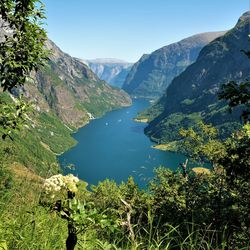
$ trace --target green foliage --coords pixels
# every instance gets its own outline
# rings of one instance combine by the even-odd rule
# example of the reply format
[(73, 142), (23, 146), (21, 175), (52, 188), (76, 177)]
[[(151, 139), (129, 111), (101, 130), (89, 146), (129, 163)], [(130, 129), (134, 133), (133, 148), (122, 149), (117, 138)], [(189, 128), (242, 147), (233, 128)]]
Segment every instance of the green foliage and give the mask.
[[(47, 176), (58, 171), (55, 153), (60, 153), (75, 142), (70, 138), (70, 131), (54, 114), (41, 112), (37, 115), (31, 114), (22, 133), (12, 135), (16, 139), (12, 143), (8, 138), (0, 144), (0, 248), (19, 249), (62, 249), (66, 242), (67, 249), (92, 249), (242, 249), (248, 249), (250, 240), (249, 197), (250, 161), (250, 127), (248, 123), (240, 130), (225, 141), (219, 140), (217, 129), (202, 122), (194, 124), (204, 118), (202, 111), (188, 114), (174, 113), (161, 124), (171, 129), (185, 125), (181, 131), (183, 151), (198, 161), (210, 161), (215, 168), (209, 172), (199, 173), (188, 169), (185, 175), (179, 169), (175, 172), (162, 167), (155, 170), (155, 175), (146, 190), (140, 190), (131, 176), (126, 182), (119, 185), (112, 181), (106, 180), (93, 187), (88, 191), (85, 184), (78, 190), (78, 179), (70, 176), (73, 182), (61, 175), (56, 175), (64, 180), (50, 183), (47, 190), (57, 192), (40, 195), (47, 182), (40, 176)], [(44, 41), (43, 32), (37, 25), (43, 13), (36, 10), (36, 1), (6, 1), (1, 4), (1, 15), (14, 31), (13, 36), (7, 36), (5, 41), (27, 42), (32, 51), (29, 56), (24, 43), (22, 49), (23, 55), (28, 57), (25, 63), (16, 55), (9, 43), (1, 44), (1, 58), (3, 77), (7, 77), (9, 81), (1, 80), (2, 87), (8, 91), (14, 86), (23, 84), (31, 69), (35, 69), (39, 64), (44, 52), (34, 54)], [(27, 106), (23, 103), (12, 106), (8, 96), (3, 94), (1, 110), (1, 133), (9, 135), (11, 130), (23, 125), (25, 113)], [(112, 96), (106, 93), (100, 95), (98, 100), (90, 100), (90, 104), (77, 104), (77, 108), (86, 108), (98, 116), (111, 107), (108, 101), (112, 101)], [(232, 105), (244, 104), (248, 105), (248, 95), (243, 87), (238, 91), (238, 86), (234, 86), (238, 92), (236, 96), (230, 95), (223, 96), (228, 99), (232, 98)], [(216, 104), (209, 107), (214, 115), (223, 114), (225, 108)], [(184, 99), (183, 106), (193, 105), (193, 99)], [(2, 59), (4, 47), (10, 59)], [(172, 130), (166, 129), (163, 134), (171, 136)], [(13, 48), (20, 52), (20, 44), (14, 44)], [(61, 84), (58, 78), (53, 78), (57, 85)], [(18, 167), (12, 162), (18, 162), (24, 164)], [(44, 69), (52, 75), (49, 67)], [(85, 84), (80, 79), (76, 84)], [(31, 36), (31, 32), (38, 32), (35, 36)], [(17, 82), (17, 73), (21, 75)], [(194, 123), (193, 128), (187, 128)], [(12, 23), (18, 19), (19, 23)]]
[[(7, 102), (7, 103), (3, 100), (0, 99), (0, 120), (0, 125), (2, 128), (1, 133), (2, 131), (2, 139), (6, 139), (6, 137), (8, 137), (13, 140), (12, 134), (18, 130), (19, 130), (25, 125), (28, 113), (32, 110), (30, 104), (25, 101), (21, 95), (19, 98), (15, 99), (15, 103), (11, 102)], [(3, 96), (4, 95), (0, 95), (0, 98)]]
[(0, 151), (0, 199), (6, 199), (3, 197), (7, 196), (9, 191), (13, 184), (13, 177), (11, 171), (10, 171), (6, 162), (8, 162), (9, 158), (12, 153), (13, 150), (12, 147), (5, 147), (5, 144), (2, 151)]
[(67, 250), (73, 250), (77, 242), (77, 235), (91, 228), (96, 228), (98, 225), (102, 228), (108, 227), (109, 230), (114, 230), (116, 227), (115, 223), (109, 219), (106, 215), (98, 212), (93, 203), (84, 201), (83, 203), (78, 199), (76, 197), (78, 191), (79, 179), (71, 174), (65, 176), (59, 175), (55, 175), (45, 180), (44, 186), (45, 192), (41, 204), (51, 207), (51, 210), (56, 212), (59, 217), (67, 221), (68, 225), (68, 237), (66, 242), (66, 246)]
[[(218, 95), (220, 99), (224, 99), (228, 101), (229, 108), (230, 112), (232, 112), (232, 108), (234, 108), (239, 105), (244, 107), (244, 108), (242, 112), (241, 117), (245, 123), (246, 122), (249, 121), (250, 115), (250, 80), (245, 81), (238, 84), (236, 82), (232, 81), (226, 84), (223, 84)], [(250, 51), (241, 50), (246, 54), (246, 55), (250, 60)]]
[[(155, 131), (150, 135), (153, 140), (157, 142), (166, 143), (170, 142), (171, 141), (178, 141), (181, 139), (179, 134), (178, 131), (182, 128), (188, 128), (195, 125), (196, 124), (200, 121), (201, 121), (201, 113), (193, 113), (189, 114), (179, 113), (173, 113), (167, 118), (162, 120), (161, 123), (161, 129)], [(146, 133), (150, 132), (146, 127)]]
[[(15, 88), (24, 84), (27, 79), (30, 75), (31, 71), (37, 70), (40, 65), (42, 65), (47, 56), (47, 52), (44, 48), (45, 42), (47, 38), (44, 30), (40, 27), (44, 18), (44, 8), (40, 1), (34, 0), (21, 1), (3, 0), (1, 3), (0, 13), (1, 19), (2, 32), (0, 41), (0, 86), (5, 92), (6, 90), (11, 91)], [(2, 138), (4, 139), (8, 137), (12, 138), (12, 133), (17, 130), (23, 127), (27, 114), (28, 104), (25, 104), (22, 98), (18, 98), (15, 104), (11, 103), (4, 103), (0, 99), (0, 126), (3, 127), (2, 134)]]
[[(189, 172), (187, 179), (179, 172), (175, 173), (165, 168), (159, 168), (147, 191), (141, 191), (131, 178), (125, 183), (119, 185), (107, 180), (94, 187), (92, 192), (80, 188), (75, 197), (68, 199), (65, 192), (64, 202), (62, 197), (56, 196), (52, 199), (46, 198), (49, 206), (37, 206), (40, 196), (41, 186), (28, 179), (20, 183), (16, 182), (14, 187), (12, 187), (13, 195), (9, 196), (8, 206), (1, 207), (0, 226), (1, 238), (6, 240), (10, 249), (63, 249), (67, 235), (67, 225), (69, 220), (76, 226), (78, 242), (75, 249), (191, 249), (248, 249), (247, 236), (242, 227), (236, 227), (235, 220), (240, 212), (237, 205), (239, 201), (228, 187), (223, 174), (197, 175)], [(134, 239), (131, 238), (128, 222), (130, 222), (134, 235)], [(130, 212), (121, 199), (131, 206)], [(61, 210), (57, 209), (61, 203)], [(46, 201), (41, 204), (46, 205)]]
[(39, 128), (35, 130), (41, 139), (42, 142), (49, 146), (50, 150), (56, 154), (60, 154), (66, 150), (64, 149), (67, 149), (73, 146), (76, 142), (71, 136), (71, 131), (62, 123), (60, 119), (53, 114), (51, 113), (47, 113), (43, 112), (37, 117), (38, 125), (39, 123)]
[(221, 89), (219, 94), (219, 98), (228, 100), (228, 103), (230, 110), (231, 113), (233, 108), (240, 105), (244, 107), (241, 116), (244, 122), (248, 121), (250, 117), (250, 82), (248, 81), (243, 82), (239, 84), (233, 81), (230, 81), (230, 82), (221, 86)]
[[(211, 162), (212, 162), (215, 170), (213, 174), (215, 179), (214, 181), (210, 180), (208, 183), (212, 189), (208, 193), (213, 196), (209, 198), (209, 200), (214, 199), (213, 205), (217, 204), (217, 211), (216, 216), (217, 225), (221, 224), (227, 217), (227, 224), (230, 229), (230, 235), (232, 244), (240, 245), (240, 241), (247, 242), (250, 229), (248, 225), (250, 224), (249, 215), (249, 206), (250, 198), (248, 190), (249, 190), (250, 168), (250, 151), (249, 124), (247, 124), (240, 130), (236, 132), (229, 138), (225, 141), (221, 141), (215, 138), (216, 136), (216, 130), (210, 126), (202, 124), (200, 124), (201, 131), (195, 131), (191, 128), (187, 130), (182, 130), (181, 133), (184, 138), (183, 147), (187, 153), (191, 154), (193, 158), (198, 159), (205, 158)], [(206, 194), (201, 194), (200, 197), (204, 198)], [(197, 188), (191, 193), (195, 194)], [(215, 207), (212, 207), (216, 212)], [(204, 203), (203, 209), (206, 205)]]
[(7, 192), (8, 192), (11, 187), (13, 183), (12, 173), (4, 166), (1, 166), (0, 171), (0, 197), (1, 197), (5, 196)]
[(200, 121), (194, 130), (194, 128), (184, 129), (180, 129), (180, 134), (184, 140), (181, 142), (182, 151), (193, 158), (193, 160), (203, 161), (206, 160), (215, 164), (219, 161), (217, 160), (224, 157), (226, 153), (225, 150), (225, 146), (222, 142), (217, 139), (218, 133), (217, 129), (210, 125), (207, 125)]
[(5, 240), (0, 240), (0, 250), (8, 250), (7, 244)]
[(8, 190), (8, 196), (5, 192), (5, 196), (0, 196), (0, 239), (6, 241), (9, 249), (61, 249), (61, 247), (66, 235), (66, 225), (60, 222), (60, 220), (52, 214), (48, 214), (48, 209), (38, 206), (38, 203), (41, 192), (41, 185), (40, 183), (42, 179), (38, 176), (31, 175), (26, 172), (26, 175), (22, 176), (16, 175), (16, 172), (13, 176), (13, 183)]
[[(120, 106), (113, 102), (113, 100), (114, 98), (112, 94), (106, 92), (102, 92), (99, 94), (98, 94), (95, 89), (94, 92), (92, 89), (92, 92), (89, 98), (90, 98), (89, 102), (86, 102), (82, 104), (82, 107), (86, 109), (89, 112), (95, 117), (99, 117), (105, 114), (105, 112), (113, 110), (119, 108), (119, 107)], [(103, 82), (100, 82), (100, 87), (103, 88), (103, 85), (102, 87)]]
[(6, 34), (0, 44), (0, 83), (3, 90), (10, 90), (19, 85), (23, 85), (32, 70), (37, 70), (47, 56), (44, 46), (46, 39), (47, 39), (45, 31), (41, 28), (42, 20), (45, 18), (44, 13), (44, 8), (40, 1), (34, 0), (21, 1), (3, 0), (1, 3), (0, 14), (3, 21), (3, 25), (10, 32)]
[(94, 197), (94, 201), (96, 205), (100, 208), (104, 210), (106, 210), (111, 214), (115, 213), (116, 214), (117, 214), (119, 206), (120, 206), (120, 199), (121, 193), (119, 188), (115, 181), (111, 180), (103, 180), (105, 181), (101, 182), (96, 186), (92, 186), (91, 188), (93, 192), (92, 197)]
[[(4, 161), (8, 165), (18, 162), (38, 173), (43, 176), (47, 173), (49, 168), (53, 174), (59, 171), (56, 155), (61, 153), (74, 145), (76, 142), (71, 136), (71, 131), (54, 115), (50, 113), (44, 113), (42, 112), (37, 114), (31, 114), (29, 118), (25, 123), (25, 125), (19, 133), (12, 133), (13, 140), (7, 139), (0, 144), (0, 156), (6, 154), (7, 149), (9, 153), (9, 158)], [(0, 133), (2, 133), (2, 129), (0, 127)]]
[(233, 181), (231, 180), (237, 179), (239, 182), (241, 179), (246, 181), (250, 179), (249, 171), (250, 165), (250, 146), (249, 148), (250, 142), (250, 127), (249, 123), (245, 125), (244, 125), (242, 129), (233, 134), (233, 138), (229, 139), (226, 143), (226, 152), (225, 156), (219, 161), (225, 166), (225, 170), (227, 171), (228, 176), (231, 176), (230, 180)]

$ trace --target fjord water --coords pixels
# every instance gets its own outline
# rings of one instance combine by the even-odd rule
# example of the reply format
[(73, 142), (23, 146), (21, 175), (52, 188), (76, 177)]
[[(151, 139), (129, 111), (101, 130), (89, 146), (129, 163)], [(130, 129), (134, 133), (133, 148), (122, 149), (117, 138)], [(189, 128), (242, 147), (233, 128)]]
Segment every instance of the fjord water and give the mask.
[(143, 133), (146, 124), (133, 121), (139, 111), (143, 110), (149, 106), (149, 101), (142, 99), (133, 99), (133, 106), (110, 112), (101, 118), (93, 120), (87, 125), (76, 132), (73, 136), (78, 142), (78, 144), (60, 156), (59, 160), (62, 165), (73, 164), (76, 168), (73, 173), (90, 184), (96, 184), (106, 178), (113, 179), (117, 182), (126, 181), (129, 176), (133, 176), (140, 187), (145, 187), (147, 182), (153, 175), (153, 169), (161, 165), (172, 169), (176, 169), (179, 163), (184, 161), (184, 156), (182, 155), (169, 152), (165, 152), (151, 148), (154, 143)]

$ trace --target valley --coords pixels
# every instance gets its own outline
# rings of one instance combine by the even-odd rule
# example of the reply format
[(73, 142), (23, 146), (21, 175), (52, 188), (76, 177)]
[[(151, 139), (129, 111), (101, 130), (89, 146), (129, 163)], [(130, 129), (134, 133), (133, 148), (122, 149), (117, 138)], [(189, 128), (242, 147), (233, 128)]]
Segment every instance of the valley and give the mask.
[(250, 250), (250, 92), (250, 14), (249, 7), (238, 1), (204, 1), (197, 3), (190, 1), (136, 1), (129, 0), (118, 3), (114, 1), (69, 1), (28, 0), (24, 1), (4, 0), (0, 3), (0, 213), (0, 250), (52, 250), (56, 249), (117, 250), (191, 250), (195, 249), (214, 250)]
[(150, 141), (148, 137), (144, 135), (144, 130), (146, 123), (135, 122), (133, 119), (139, 112), (145, 109), (149, 106), (149, 101), (142, 99), (134, 99), (132, 106), (118, 110), (110, 112), (101, 118), (92, 121), (87, 125), (76, 132), (72, 137), (79, 143), (64, 154), (59, 156), (59, 160), (62, 166), (66, 166), (73, 163), (75, 170), (71, 172), (84, 180), (90, 185), (96, 185), (107, 178), (113, 180), (118, 183), (124, 182), (132, 175), (140, 187), (145, 188), (148, 182), (153, 176), (153, 170), (158, 166), (165, 166), (175, 170), (179, 167), (179, 164), (185, 160), (185, 156), (169, 152), (164, 152), (151, 148), (155, 144)]

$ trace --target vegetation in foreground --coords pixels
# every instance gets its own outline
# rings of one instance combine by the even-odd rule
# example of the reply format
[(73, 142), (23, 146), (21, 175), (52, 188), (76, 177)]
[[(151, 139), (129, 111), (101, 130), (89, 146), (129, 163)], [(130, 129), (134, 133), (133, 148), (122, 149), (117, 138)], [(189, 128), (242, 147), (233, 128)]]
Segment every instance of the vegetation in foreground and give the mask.
[[(249, 249), (249, 227), (250, 223), (249, 212), (249, 165), (250, 127), (248, 123), (230, 138), (223, 142), (216, 139), (216, 128), (200, 123), (200, 130), (182, 130), (181, 134), (185, 137), (183, 147), (189, 149), (191, 145), (193, 149), (192, 157), (197, 160), (209, 159), (213, 165), (213, 169), (209, 172), (189, 170), (185, 163), (175, 172), (162, 167), (155, 170), (155, 176), (150, 182), (147, 189), (141, 191), (131, 177), (126, 183), (118, 185), (113, 180), (107, 180), (87, 189), (87, 184), (72, 177), (59, 175), (53, 176), (51, 171), (47, 173), (51, 178), (46, 180), (33, 173), (22, 166), (12, 166), (15, 171), (6, 165), (6, 159), (2, 164), (1, 173), (1, 194), (0, 198), (1, 222), (0, 226), (1, 238), (10, 249), (64, 249), (66, 239), (70, 237), (69, 224), (73, 232), (76, 249), (241, 249)], [(76, 180), (71, 183), (64, 178)]]
[[(224, 86), (220, 96), (228, 100), (231, 107), (244, 105), (243, 114), (244, 126), (224, 141), (218, 139), (217, 129), (200, 122), (195, 127), (181, 130), (183, 151), (198, 162), (210, 161), (213, 167), (211, 171), (192, 171), (188, 169), (188, 161), (182, 164), (178, 170), (174, 172), (162, 166), (155, 170), (155, 176), (149, 183), (147, 189), (141, 191), (131, 177), (126, 183), (118, 185), (113, 181), (107, 180), (87, 189), (87, 185), (72, 175), (64, 176), (56, 173), (59, 167), (52, 165), (46, 168), (42, 168), (43, 155), (27, 169), (25, 159), (30, 156), (28, 150), (20, 150), (19, 157), (24, 161), (16, 162), (16, 152), (12, 151), (13, 132), (23, 127), (26, 116), (26, 104), (20, 100), (15, 103), (4, 103), (1, 95), (1, 113), (0, 120), (2, 136), (0, 165), (0, 249), (64, 249), (65, 245), (68, 250), (77, 249), (249, 249), (250, 236), (250, 214), (249, 207), (250, 197), (249, 190), (250, 168), (249, 82), (247, 81), (239, 85), (231, 84)], [(1, 16), (8, 22), (16, 33), (16, 38), (5, 36), (10, 41), (1, 43), (1, 85), (4, 91), (11, 90), (18, 85), (23, 85), (31, 70), (36, 69), (44, 55), (42, 50), (45, 40), (44, 33), (36, 23), (44, 14), (36, 8), (36, 0), (20, 1), (16, 2), (7, 0), (1, 9)], [(40, 117), (40, 121), (49, 120), (53, 123), (53, 117)], [(29, 129), (28, 139), (36, 138)], [(19, 58), (20, 50), (28, 57)], [(43, 173), (40, 176), (36, 170), (43, 169)], [(53, 150), (59, 150), (59, 144)], [(11, 55), (5, 58), (4, 53)]]

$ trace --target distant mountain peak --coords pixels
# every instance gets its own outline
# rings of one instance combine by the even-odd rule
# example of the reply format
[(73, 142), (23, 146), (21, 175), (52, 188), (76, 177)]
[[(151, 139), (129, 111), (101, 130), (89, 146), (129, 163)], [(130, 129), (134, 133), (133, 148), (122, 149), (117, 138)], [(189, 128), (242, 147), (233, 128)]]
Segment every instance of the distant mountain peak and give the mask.
[(121, 59), (111, 58), (98, 58), (94, 59), (85, 59), (84, 61), (93, 63), (106, 64), (130, 64), (130, 63), (126, 61)]
[(113, 86), (121, 88), (126, 78), (126, 77), (130, 70), (132, 66), (132, 64), (120, 59), (110, 58), (99, 58), (91, 60), (87, 60), (77, 59), (84, 63), (101, 79)]
[(202, 48), (216, 38), (225, 34), (225, 30), (221, 32), (209, 32), (193, 35), (178, 42), (167, 45), (147, 55), (148, 54), (143, 55), (138, 62), (134, 64), (125, 81), (122, 88), (132, 96), (154, 98), (161, 96), (173, 79), (185, 70), (187, 66), (195, 62)]
[(181, 42), (186, 41), (184, 40), (189, 41), (191, 42), (192, 41), (201, 42), (208, 43), (212, 41), (218, 37), (219, 37), (225, 34), (228, 31), (217, 31), (213, 32), (207, 32), (199, 33), (195, 35), (191, 36), (180, 41)]
[(212, 124), (218, 128), (222, 136), (230, 134), (233, 130), (239, 126), (239, 122), (240, 110), (234, 110), (230, 115), (227, 113), (228, 109), (224, 101), (219, 101), (217, 95), (221, 85), (230, 81), (240, 82), (250, 78), (249, 68), (250, 64), (248, 57), (242, 51), (249, 51), (250, 49), (248, 36), (250, 24), (250, 12), (246, 12), (240, 17), (236, 26), (228, 31), (225, 35), (219, 37), (205, 46), (201, 51), (196, 61), (185, 69), (184, 71), (172, 80), (165, 93), (153, 108), (147, 112), (153, 115), (152, 119), (145, 131), (147, 135), (156, 140), (160, 140), (166, 142), (175, 141), (180, 139), (178, 131), (182, 127), (186, 128), (196, 125), (199, 120), (203, 120), (205, 123)]

